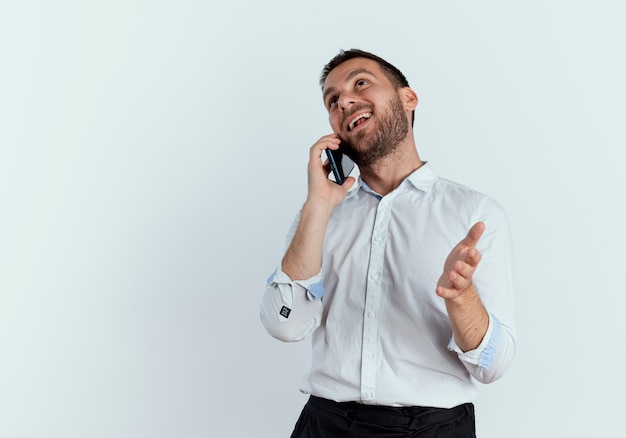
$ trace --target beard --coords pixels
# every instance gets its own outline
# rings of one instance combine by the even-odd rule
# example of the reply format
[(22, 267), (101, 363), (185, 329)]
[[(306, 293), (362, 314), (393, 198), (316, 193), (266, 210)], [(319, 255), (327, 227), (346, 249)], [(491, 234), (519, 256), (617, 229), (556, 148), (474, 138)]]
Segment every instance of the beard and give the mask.
[(405, 138), (408, 134), (409, 129), (408, 122), (400, 97), (396, 95), (384, 111), (377, 115), (377, 120), (380, 125), (375, 133), (368, 135), (363, 132), (359, 132), (352, 141), (341, 138), (341, 147), (345, 154), (349, 157), (360, 167), (368, 167), (392, 153)]

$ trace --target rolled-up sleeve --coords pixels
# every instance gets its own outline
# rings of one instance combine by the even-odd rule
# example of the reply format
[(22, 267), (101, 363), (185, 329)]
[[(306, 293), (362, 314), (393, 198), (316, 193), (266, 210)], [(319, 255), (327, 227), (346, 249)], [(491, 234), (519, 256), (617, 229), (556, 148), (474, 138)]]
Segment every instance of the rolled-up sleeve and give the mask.
[(321, 273), (307, 280), (292, 281), (279, 267), (268, 279), (265, 293), (261, 305), (261, 319), (266, 329), (274, 338), (287, 342), (299, 341), (307, 337), (319, 326), (323, 310), (321, 301), (323, 294), (323, 281)]
[(448, 349), (457, 353), (458, 357), (471, 375), (481, 383), (490, 383), (501, 377), (508, 368), (509, 364), (513, 357), (515, 352), (515, 339), (512, 331), (510, 327), (503, 326), (497, 318), (490, 314), (489, 317), (489, 325), (486, 333), (481, 343), (476, 349), (463, 352), (452, 337), (448, 346)]
[(486, 224), (485, 232), (479, 241), (478, 248), (482, 255), (482, 259), (475, 273), (474, 282), (482, 302), (489, 314), (489, 325), (481, 343), (476, 349), (464, 352), (458, 346), (453, 338), (449, 341), (448, 349), (457, 353), (459, 359), (471, 375), (481, 383), (490, 383), (501, 377), (507, 370), (515, 354), (516, 346), (516, 332), (514, 320), (513, 287), (513, 247), (508, 220), (501, 206), (491, 198), (486, 198), (479, 215), (474, 221), (482, 221)]

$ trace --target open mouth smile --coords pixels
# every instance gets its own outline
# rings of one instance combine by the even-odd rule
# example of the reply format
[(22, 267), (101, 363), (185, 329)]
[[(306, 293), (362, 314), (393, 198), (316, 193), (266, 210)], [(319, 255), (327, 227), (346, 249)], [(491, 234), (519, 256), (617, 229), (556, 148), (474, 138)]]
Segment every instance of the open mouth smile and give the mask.
[(372, 112), (365, 112), (358, 114), (352, 118), (347, 127), (348, 131), (352, 131), (352, 130), (361, 126), (366, 123), (368, 119), (372, 116)]

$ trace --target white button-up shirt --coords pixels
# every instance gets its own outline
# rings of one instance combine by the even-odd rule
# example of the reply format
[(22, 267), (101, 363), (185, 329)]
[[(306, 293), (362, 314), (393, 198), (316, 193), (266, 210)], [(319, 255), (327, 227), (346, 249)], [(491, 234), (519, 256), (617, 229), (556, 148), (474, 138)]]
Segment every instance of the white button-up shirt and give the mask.
[[(477, 381), (488, 383), (503, 375), (514, 354), (515, 346), (512, 289), (512, 248), (508, 223), (502, 208), (491, 198), (459, 184), (438, 177), (427, 162), (386, 196), (377, 195), (362, 180), (334, 210), (325, 235), (321, 272), (314, 277), (303, 281), (292, 281), (279, 267), (269, 279), (261, 308), (261, 318), (268, 331), (279, 340), (292, 341), (312, 337), (312, 367), (301, 388), (302, 392), (337, 401), (351, 401), (392, 406), (429, 406), (449, 408), (476, 399)], [(490, 316), (488, 330), (477, 349), (463, 353), (454, 341), (444, 302), (435, 292), (437, 282), (443, 271), (444, 261), (452, 249), (477, 221), (484, 221), (486, 229), (477, 246), (483, 257), (472, 279)], [(299, 219), (298, 215), (288, 237), (288, 244), (295, 232)]]

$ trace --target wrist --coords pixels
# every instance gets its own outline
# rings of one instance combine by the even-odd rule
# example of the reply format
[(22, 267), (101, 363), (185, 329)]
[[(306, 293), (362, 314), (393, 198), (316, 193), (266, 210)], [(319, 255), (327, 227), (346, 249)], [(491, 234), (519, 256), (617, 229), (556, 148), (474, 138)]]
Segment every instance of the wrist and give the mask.
[(469, 309), (473, 308), (482, 307), (482, 303), (475, 287), (472, 282), (469, 287), (460, 291), (457, 295), (452, 298), (443, 298), (449, 311), (454, 310), (459, 311), (465, 309)]
[(322, 220), (328, 221), (330, 218), (334, 209), (334, 205), (332, 205), (329, 201), (312, 198), (308, 197), (305, 201), (302, 208), (302, 215)]

